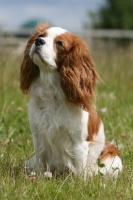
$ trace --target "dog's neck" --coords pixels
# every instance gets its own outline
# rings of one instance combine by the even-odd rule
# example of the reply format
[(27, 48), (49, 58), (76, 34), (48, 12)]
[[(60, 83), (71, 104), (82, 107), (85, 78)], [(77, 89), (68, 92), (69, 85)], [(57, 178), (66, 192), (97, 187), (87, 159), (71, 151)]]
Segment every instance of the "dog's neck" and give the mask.
[(40, 83), (41, 83), (46, 86), (50, 86), (50, 88), (53, 84), (54, 86), (60, 83), (60, 76), (59, 72), (55, 69), (56, 70), (47, 69), (47, 68), (43, 70), (40, 70), (40, 75), (39, 79)]
[(45, 69), (47, 70), (40, 70), (40, 75), (32, 84), (30, 90), (30, 94), (32, 95), (43, 97), (49, 96), (49, 98), (56, 97), (56, 98), (62, 100), (60, 99), (64, 100), (64, 93), (61, 88), (60, 83), (60, 75), (59, 71), (55, 70), (49, 70)]

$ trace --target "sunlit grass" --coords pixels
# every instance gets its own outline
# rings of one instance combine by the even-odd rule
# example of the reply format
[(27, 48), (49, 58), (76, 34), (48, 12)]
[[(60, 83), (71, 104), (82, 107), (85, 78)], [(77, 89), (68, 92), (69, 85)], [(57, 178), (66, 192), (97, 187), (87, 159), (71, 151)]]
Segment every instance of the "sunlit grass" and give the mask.
[(128, 50), (116, 49), (112, 51), (98, 51), (92, 52), (92, 55), (99, 73), (103, 81), (98, 84), (98, 94), (97, 103), (98, 111), (104, 122), (107, 139), (110, 141), (114, 140), (120, 148), (120, 152), (122, 156), (124, 166), (123, 171), (119, 176), (117, 180), (113, 181), (105, 177), (99, 175), (90, 179), (85, 182), (79, 177), (75, 178), (75, 179), (70, 175), (64, 179), (61, 177), (56, 179), (54, 177), (49, 180), (39, 176), (35, 181), (30, 181), (28, 176), (24, 172), (22, 166), (22, 161), (32, 154), (33, 148), (31, 135), (29, 127), (26, 104), (29, 98), (22, 93), (19, 88), (19, 73), (22, 56), (15, 56), (14, 52), (10, 51), (7, 53), (2, 53), (0, 56), (0, 199), (4, 200), (7, 199), (13, 200), (17, 199), (21, 200), (26, 199), (43, 199), (52, 200), (56, 199), (61, 200), (89, 200), (87, 199), (106, 200), (122, 199), (124, 200), (133, 199), (133, 172), (132, 168), (133, 164), (133, 117), (133, 50)]

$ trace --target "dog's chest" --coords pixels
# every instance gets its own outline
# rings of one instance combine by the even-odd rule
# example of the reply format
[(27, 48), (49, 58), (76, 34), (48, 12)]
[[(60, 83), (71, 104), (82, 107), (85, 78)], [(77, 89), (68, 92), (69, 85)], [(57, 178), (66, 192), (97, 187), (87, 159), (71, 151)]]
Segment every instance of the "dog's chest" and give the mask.
[(88, 114), (87, 112), (70, 104), (67, 103), (64, 99), (60, 99), (54, 95), (49, 97), (49, 98), (44, 96), (43, 98), (36, 96), (32, 96), (28, 105), (29, 114), (29, 118), (31, 127), (31, 129), (34, 129), (42, 135), (43, 135), (52, 139), (56, 137), (65, 137), (65, 133), (67, 138), (69, 134), (71, 137), (75, 137), (76, 134), (77, 139), (81, 137), (82, 138), (86, 138), (87, 136), (87, 132)]

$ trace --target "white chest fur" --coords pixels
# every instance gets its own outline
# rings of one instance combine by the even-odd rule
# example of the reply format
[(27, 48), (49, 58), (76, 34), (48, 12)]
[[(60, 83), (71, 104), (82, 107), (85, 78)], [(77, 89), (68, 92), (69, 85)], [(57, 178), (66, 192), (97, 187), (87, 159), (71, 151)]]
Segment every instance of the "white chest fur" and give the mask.
[(30, 97), (30, 101), (28, 105), (30, 125), (33, 136), (33, 141), (35, 150), (36, 158), (36, 162), (41, 162), (45, 166), (46, 162), (52, 170), (58, 166), (62, 172), (65, 166), (71, 169), (75, 173), (79, 172), (86, 164), (87, 157), (89, 148), (89, 144), (86, 140), (88, 134), (88, 130), (87, 126), (88, 122), (88, 113), (85, 111), (70, 104), (66, 101), (62, 90), (60, 87), (60, 79), (59, 74), (54, 72), (54, 73), (41, 74), (40, 79), (33, 83), (31, 87)]

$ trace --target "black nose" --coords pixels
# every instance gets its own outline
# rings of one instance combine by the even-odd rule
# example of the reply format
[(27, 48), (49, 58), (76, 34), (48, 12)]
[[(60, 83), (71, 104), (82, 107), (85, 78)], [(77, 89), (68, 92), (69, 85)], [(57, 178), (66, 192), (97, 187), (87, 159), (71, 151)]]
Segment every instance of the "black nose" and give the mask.
[(38, 46), (45, 44), (45, 43), (44, 39), (43, 39), (39, 37), (38, 37), (35, 42), (35, 45)]

